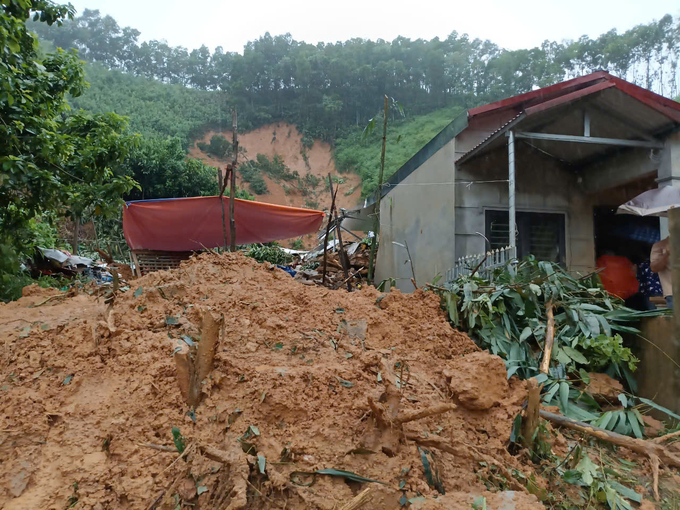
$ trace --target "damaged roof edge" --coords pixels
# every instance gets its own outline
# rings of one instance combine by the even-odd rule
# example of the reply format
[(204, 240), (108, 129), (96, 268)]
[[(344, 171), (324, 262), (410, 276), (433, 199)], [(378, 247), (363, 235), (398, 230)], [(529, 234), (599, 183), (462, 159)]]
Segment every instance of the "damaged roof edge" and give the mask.
[[(457, 116), (404, 164), (388, 179), (384, 183), (382, 197), (386, 196), (394, 187), (405, 179), (450, 141), (465, 129), (468, 125), (468, 110), (465, 110)], [(373, 192), (365, 201), (364, 207), (368, 207), (377, 201), (377, 192)]]

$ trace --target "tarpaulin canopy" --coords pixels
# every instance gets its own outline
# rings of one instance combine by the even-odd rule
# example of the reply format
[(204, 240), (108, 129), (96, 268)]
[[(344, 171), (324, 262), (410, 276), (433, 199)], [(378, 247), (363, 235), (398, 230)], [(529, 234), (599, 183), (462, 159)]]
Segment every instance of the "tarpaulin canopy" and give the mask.
[[(123, 225), (126, 241), (132, 250), (186, 251), (196, 251), (225, 245), (220, 202), (220, 196), (184, 198), (148, 200), (127, 202), (123, 212)], [(245, 200), (235, 199), (236, 244), (263, 243), (296, 237), (318, 231), (325, 213), (318, 211), (277, 205)], [(229, 198), (223, 196), (228, 244), (229, 242)]]
[(649, 190), (639, 195), (618, 207), (617, 214), (630, 214), (640, 216), (653, 216), (666, 217), (669, 209), (673, 208), (680, 207), (680, 189), (672, 186), (666, 186)]

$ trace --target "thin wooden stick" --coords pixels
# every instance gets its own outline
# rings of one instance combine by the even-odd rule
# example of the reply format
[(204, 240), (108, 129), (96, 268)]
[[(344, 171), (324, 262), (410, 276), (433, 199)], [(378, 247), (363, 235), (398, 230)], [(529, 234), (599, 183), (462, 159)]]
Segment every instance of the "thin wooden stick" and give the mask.
[(196, 443), (193, 443), (185, 449), (183, 453), (179, 456), (167, 467), (161, 472), (161, 475), (165, 473), (181, 459), (185, 457), (196, 445)]
[(549, 300), (546, 305), (547, 324), (546, 329), (546, 334), (544, 354), (540, 367), (540, 372), (547, 374), (548, 372), (554, 343), (555, 325), (552, 299)]
[(652, 442), (657, 443), (661, 443), (669, 439), (674, 438), (680, 436), (680, 430), (649, 440)]
[(369, 272), (368, 276), (369, 284), (373, 284), (374, 273), (375, 257), (377, 246), (377, 238), (380, 227), (380, 210), (382, 193), (384, 169), (385, 165), (386, 137), (388, 110), (389, 105), (388, 100), (388, 96), (384, 94), (384, 109), (383, 130), (381, 156), (378, 184), (377, 195), (374, 212), (375, 216), (374, 225), (374, 236), (371, 241), (371, 248), (369, 256)]
[(351, 500), (346, 504), (341, 507), (340, 510), (356, 510), (358, 509), (370, 501), (372, 488), (369, 487), (363, 491)]
[(176, 448), (148, 443), (137, 443), (137, 446), (149, 448), (157, 450), (164, 452), (176, 453), (177, 449)]

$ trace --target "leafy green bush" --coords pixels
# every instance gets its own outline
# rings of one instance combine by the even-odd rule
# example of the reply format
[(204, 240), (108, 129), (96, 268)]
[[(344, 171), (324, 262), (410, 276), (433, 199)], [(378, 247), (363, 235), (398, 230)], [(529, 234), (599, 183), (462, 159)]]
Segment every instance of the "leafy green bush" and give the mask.
[(292, 263), (293, 257), (285, 252), (276, 244), (272, 243), (271, 245), (254, 245), (246, 252), (246, 256), (253, 258), (259, 262), (267, 262), (278, 265), (286, 265)]
[(305, 207), (312, 209), (318, 209), (319, 205), (319, 202), (312, 200), (308, 199), (305, 203)]
[(304, 178), (303, 182), (305, 186), (315, 189), (320, 185), (321, 179), (318, 177), (310, 173), (307, 173)]
[(295, 250), (302, 250), (304, 247), (303, 240), (300, 238), (295, 240), (291, 243), (291, 248)]
[(268, 188), (266, 183), (258, 166), (253, 161), (249, 161), (237, 167), (244, 181), (248, 183), (251, 191), (256, 194), (261, 195), (268, 193)]
[(223, 136), (217, 134), (212, 136), (209, 144), (202, 142), (198, 142), (197, 145), (200, 150), (217, 158), (218, 159), (225, 159), (233, 156), (233, 144), (230, 142)]

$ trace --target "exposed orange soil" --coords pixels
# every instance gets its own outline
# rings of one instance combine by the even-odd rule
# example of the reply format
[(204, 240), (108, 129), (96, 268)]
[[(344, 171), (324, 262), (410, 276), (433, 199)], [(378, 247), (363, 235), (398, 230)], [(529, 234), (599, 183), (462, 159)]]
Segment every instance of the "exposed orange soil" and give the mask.
[[(492, 474), (477, 460), (429, 449), (446, 491), (445, 497), (428, 485), (417, 445), (401, 437), (394, 451), (369, 451), (377, 428), (367, 398), (380, 402), (381, 395), (403, 377), (399, 412), (407, 413), (443, 404), (457, 404), (456, 410), (406, 423), (403, 432), (472, 447), (529, 476), (534, 470), (506, 451), (512, 424), (526, 394), (525, 383), (513, 378), (508, 383), (502, 360), (481, 350), (464, 334), (450, 328), (436, 296), (420, 291), (407, 295), (395, 291), (384, 296), (372, 287), (351, 293), (300, 284), (284, 272), (236, 254), (203, 254), (185, 262), (178, 270), (154, 273), (135, 281), (130, 290), (117, 296), (109, 322), (103, 300), (85, 293), (36, 306), (54, 293), (29, 288), (23, 299), (0, 307), (0, 331), (5, 339), (0, 349), (0, 509), (63, 509), (76, 501), (81, 509), (173, 509), (182, 501), (202, 510), (232, 508), (339, 509), (367, 487), (372, 501), (362, 508), (398, 509), (400, 497), (418, 498), (410, 508), (469, 508), (475, 494), (486, 494), (490, 508), (500, 508), (504, 495), (485, 493), (484, 479)], [(211, 376), (202, 383), (203, 400), (195, 409), (195, 422), (180, 393), (172, 354), (183, 334), (199, 341), (200, 316), (207, 311), (226, 320)], [(320, 475), (309, 488), (294, 483), (312, 478), (293, 474), (330, 468), (346, 470), (385, 483), (346, 483), (340, 478)], [(192, 450), (176, 463), (177, 453), (154, 450), (139, 444), (151, 443), (173, 448), (171, 429), (178, 426)], [(517, 509), (543, 508), (534, 497), (519, 491), (512, 496)], [(227, 453), (231, 461), (211, 461), (210, 446)], [(256, 453), (266, 458), (265, 474), (260, 473)], [(251, 425), (260, 433), (238, 442)], [(249, 454), (244, 453), (243, 441), (253, 444)]]
[[(339, 174), (336, 169), (331, 146), (327, 143), (316, 139), (312, 148), (307, 150), (309, 166), (307, 166), (301, 154), (302, 144), (302, 135), (295, 126), (283, 122), (268, 125), (244, 134), (239, 134), (239, 146), (246, 148), (246, 158), (254, 160), (259, 153), (271, 158), (279, 154), (291, 171), (297, 171), (302, 178), (309, 173), (327, 181), (329, 173), (344, 181), (339, 187), (337, 198), (338, 208), (351, 209), (361, 202), (361, 178), (353, 173)], [(318, 210), (326, 210), (330, 208), (331, 199), (323, 180), (310, 196), (302, 196), (298, 191), (293, 189), (286, 194), (282, 183), (278, 183), (267, 176), (263, 176), (270, 192), (264, 195), (256, 195), (256, 200), (264, 202), (297, 207), (308, 207), (308, 201), (318, 202)], [(225, 162), (220, 161), (203, 152), (194, 145), (190, 149), (190, 156), (199, 159), (215, 167), (224, 168)], [(232, 141), (232, 131), (228, 131), (210, 131), (200, 140), (208, 143), (213, 135), (219, 134)], [(247, 183), (243, 183), (240, 175), (237, 171), (237, 186), (249, 189)], [(316, 244), (316, 239), (313, 235), (305, 244), (309, 247)]]

